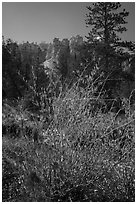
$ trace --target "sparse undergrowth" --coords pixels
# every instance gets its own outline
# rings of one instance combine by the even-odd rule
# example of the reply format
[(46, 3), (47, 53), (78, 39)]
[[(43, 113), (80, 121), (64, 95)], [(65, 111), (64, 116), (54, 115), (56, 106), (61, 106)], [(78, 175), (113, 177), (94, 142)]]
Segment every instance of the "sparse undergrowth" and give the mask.
[(85, 202), (94, 201), (110, 202), (114, 201), (118, 202), (123, 201), (135, 202), (135, 172), (134, 131), (134, 112), (132, 115), (128, 106), (126, 112), (124, 119), (118, 118), (116, 114), (110, 112), (102, 114), (101, 107), (96, 107), (97, 102), (89, 92), (75, 90), (72, 89), (66, 92), (65, 96), (56, 98), (53, 104), (54, 116), (48, 127), (44, 119), (47, 116), (43, 114), (39, 115), (39, 119), (33, 113), (33, 120), (30, 113), (21, 109), (13, 108), (9, 106), (3, 106), (3, 184), (3, 201), (16, 202), (31, 202), (62, 201), (66, 202), (77, 201)]

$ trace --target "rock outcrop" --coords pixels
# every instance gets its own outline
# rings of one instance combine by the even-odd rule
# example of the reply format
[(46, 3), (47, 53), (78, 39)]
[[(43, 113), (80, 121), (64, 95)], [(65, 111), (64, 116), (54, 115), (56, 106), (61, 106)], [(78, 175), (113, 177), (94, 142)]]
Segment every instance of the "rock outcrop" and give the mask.
[(51, 72), (51, 70), (59, 73), (64, 76), (64, 77), (69, 75), (72, 71), (78, 67), (81, 61), (81, 47), (83, 46), (84, 42), (82, 37), (78, 35), (76, 37), (72, 37), (70, 40), (66, 39), (64, 39), (61, 41), (57, 38), (54, 39), (52, 44), (50, 44), (47, 51), (46, 60), (43, 64), (45, 69)]

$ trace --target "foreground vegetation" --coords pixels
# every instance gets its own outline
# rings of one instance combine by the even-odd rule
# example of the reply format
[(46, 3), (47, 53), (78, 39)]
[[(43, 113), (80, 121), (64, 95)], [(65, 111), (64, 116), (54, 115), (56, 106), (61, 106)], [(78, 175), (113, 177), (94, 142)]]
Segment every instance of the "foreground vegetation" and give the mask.
[(53, 113), (49, 123), (46, 119), (46, 114), (43, 110), (36, 113), (23, 108), (24, 100), (20, 101), (14, 107), (6, 101), (3, 105), (3, 192), (3, 201), (16, 202), (33, 202), (62, 201), (66, 202), (73, 201), (100, 201), (104, 202), (115, 201), (135, 201), (134, 191), (135, 187), (135, 174), (134, 158), (135, 154), (134, 137), (134, 112), (130, 109), (128, 101), (125, 101), (125, 114), (124, 118), (117, 113), (108, 112), (102, 114), (102, 106), (96, 105), (99, 100), (97, 97), (95, 100), (89, 91), (83, 89), (79, 90), (74, 86), (72, 88), (54, 99), (53, 106)]

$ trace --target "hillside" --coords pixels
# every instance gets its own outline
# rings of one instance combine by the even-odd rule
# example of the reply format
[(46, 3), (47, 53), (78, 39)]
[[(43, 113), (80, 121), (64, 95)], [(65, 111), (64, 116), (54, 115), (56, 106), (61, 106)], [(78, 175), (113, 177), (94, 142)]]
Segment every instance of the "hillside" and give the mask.
[[(86, 16), (86, 26), (91, 29), (85, 40), (79, 35), (64, 39), (54, 38), (52, 42), (48, 43), (44, 41), (40, 43), (28, 42), (17, 43), (11, 39), (2, 38), (2, 201), (5, 202), (135, 202), (135, 43), (130, 41), (122, 41), (119, 35), (126, 31), (126, 18), (130, 14), (125, 9), (119, 10), (121, 3), (117, 2), (96, 2), (87, 7), (89, 13)], [(45, 24), (42, 24), (44, 30)]]

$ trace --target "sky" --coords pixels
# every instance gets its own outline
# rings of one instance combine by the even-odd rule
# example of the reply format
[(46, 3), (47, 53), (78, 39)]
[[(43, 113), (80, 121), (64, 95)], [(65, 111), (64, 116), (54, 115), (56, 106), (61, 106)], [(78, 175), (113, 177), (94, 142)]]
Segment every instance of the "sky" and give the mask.
[[(69, 38), (76, 35), (87, 36), (90, 28), (86, 28), (86, 24), (85, 21), (88, 10), (85, 8), (93, 3), (90, 2), (2, 2), (2, 34), (5, 39), (10, 38), (20, 43), (24, 41), (35, 42), (39, 43), (43, 41), (48, 42), (46, 43), (52, 42), (55, 37), (59, 37), (61, 41), (64, 38)], [(122, 2), (122, 7), (129, 11), (129, 15), (126, 20), (127, 20), (128, 24), (126, 24), (128, 31), (122, 34), (122, 39), (129, 41), (135, 41), (135, 2)]]

